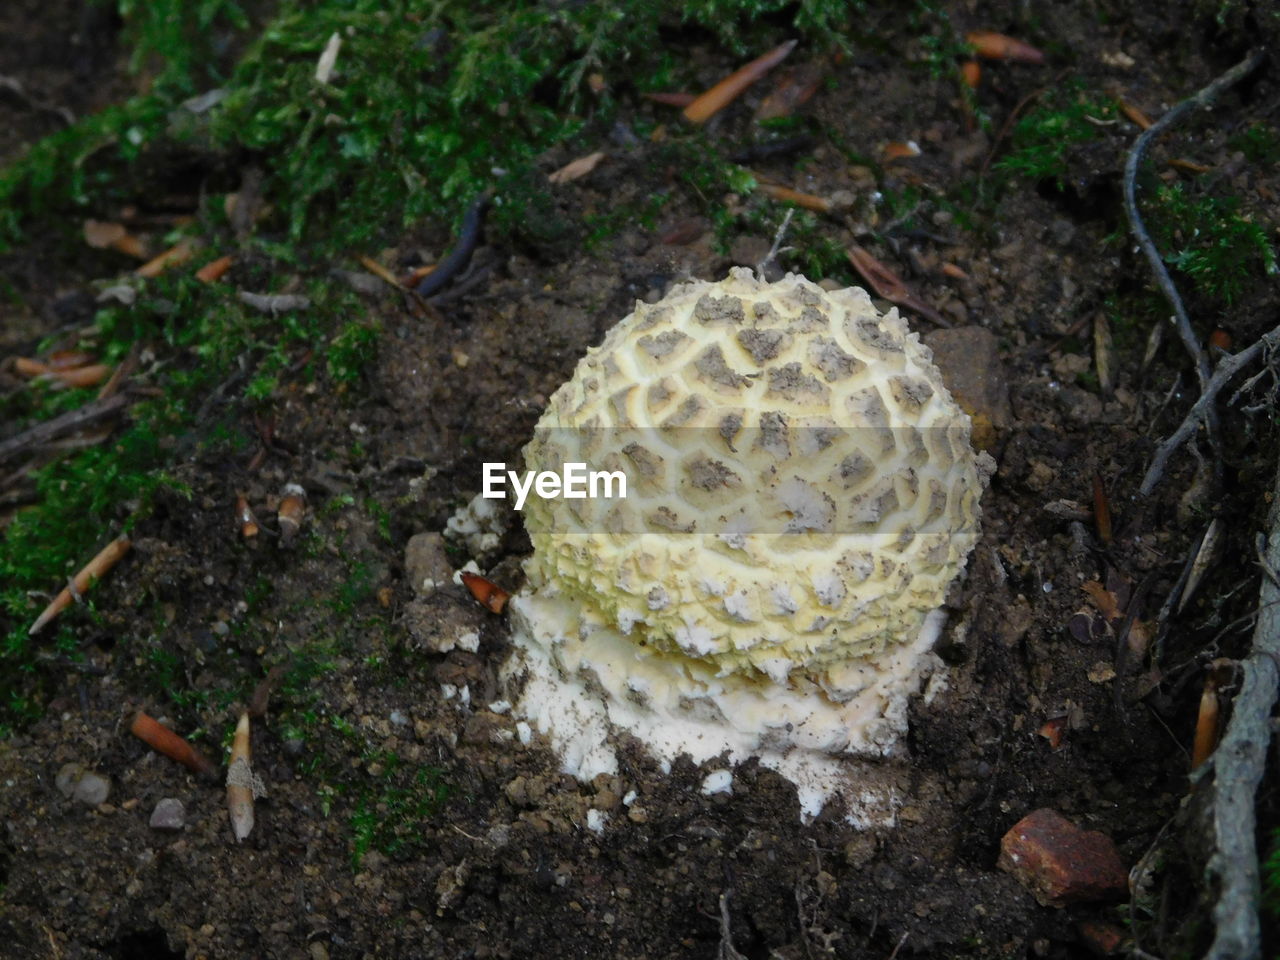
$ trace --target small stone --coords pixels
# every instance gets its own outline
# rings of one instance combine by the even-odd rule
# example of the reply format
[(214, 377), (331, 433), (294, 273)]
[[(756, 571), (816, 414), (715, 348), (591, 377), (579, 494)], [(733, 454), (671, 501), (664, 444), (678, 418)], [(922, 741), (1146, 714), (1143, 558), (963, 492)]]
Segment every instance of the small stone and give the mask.
[(616, 793), (608, 789), (604, 789), (597, 792), (592, 800), (592, 808), (606, 812), (614, 810), (620, 805), (620, 799)]
[(1002, 837), (998, 867), (1012, 875), (1029, 890), (1040, 904), (1046, 906), (1062, 906), (1070, 903), (1122, 898), (1128, 891), (1127, 873), (1110, 838), (1100, 832), (1081, 830), (1060, 814), (1050, 809), (1041, 809), (1028, 814)]
[(89, 806), (98, 806), (105, 803), (110, 791), (110, 783), (108, 779), (92, 772), (86, 772), (75, 788), (73, 795), (75, 799)]
[(510, 737), (506, 722), (502, 717), (489, 711), (485, 710), (477, 712), (467, 719), (462, 736), (463, 742), (471, 745), (492, 744), (504, 743)]
[(406, 546), (404, 560), (406, 575), (416, 596), (426, 596), (451, 583), (454, 571), (445, 551), (444, 537), (438, 532), (424, 532), (411, 537)]
[(185, 825), (185, 807), (181, 800), (174, 798), (164, 798), (157, 803), (150, 817), (149, 825), (152, 829), (168, 831), (180, 831)]
[(956, 401), (973, 420), (973, 443), (980, 448), (989, 451), (995, 446), (999, 432), (1007, 430), (1012, 424), (1013, 416), (1008, 394), (1008, 382), (999, 358), (997, 337), (985, 328), (973, 326), (935, 330), (922, 338), (932, 353), (946, 386)]
[(65, 796), (90, 806), (96, 807), (105, 802), (110, 792), (110, 780), (87, 770), (80, 764), (72, 762), (61, 767), (55, 779), (55, 784), (61, 793)]
[(63, 765), (55, 776), (55, 784), (57, 788), (65, 797), (69, 798), (73, 796), (76, 786), (84, 774), (84, 767), (80, 764), (72, 762)]

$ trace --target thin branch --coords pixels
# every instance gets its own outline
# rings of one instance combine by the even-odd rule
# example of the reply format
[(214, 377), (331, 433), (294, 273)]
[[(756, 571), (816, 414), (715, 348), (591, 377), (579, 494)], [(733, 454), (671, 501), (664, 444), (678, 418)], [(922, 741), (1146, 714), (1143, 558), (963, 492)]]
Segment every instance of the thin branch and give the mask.
[(730, 916), (728, 906), (728, 894), (722, 893), (719, 898), (720, 930), (720, 940), (717, 955), (717, 960), (745, 960), (744, 956), (734, 947), (731, 933)]
[(1194, 432), (1211, 409), (1216, 396), (1239, 371), (1255, 359), (1259, 354), (1280, 342), (1280, 327), (1277, 327), (1245, 349), (1222, 360), (1209, 380), (1203, 385), (1201, 395), (1179, 427), (1161, 446), (1157, 451), (1139, 489), (1140, 496), (1148, 496), (1161, 478), (1170, 457)]
[[(1280, 584), (1263, 576), (1260, 590), (1259, 611), (1251, 652), (1242, 663), (1243, 680), (1226, 731), (1212, 758), (1214, 778), (1209, 809), (1213, 848), (1206, 869), (1219, 883), (1218, 899), (1212, 912), (1217, 932), (1205, 960), (1224, 960), (1262, 955), (1259, 913), (1260, 887), (1256, 840), (1255, 794), (1264, 772), (1271, 733), (1270, 716), (1280, 680)], [(1273, 568), (1280, 566), (1280, 474), (1278, 470), (1270, 515), (1265, 561)]]
[[(1202, 391), (1206, 388), (1212, 376), (1211, 364), (1192, 327), (1189, 316), (1158, 249), (1144, 225), (1136, 200), (1136, 183), (1139, 166), (1150, 143), (1193, 109), (1206, 107), (1225, 90), (1239, 82), (1260, 65), (1265, 57), (1265, 52), (1257, 51), (1192, 96), (1174, 106), (1135, 140), (1125, 163), (1123, 183), (1125, 209), (1132, 233), (1149, 263), (1158, 285), (1174, 311), (1173, 322), (1180, 338), (1195, 364)], [(1205, 417), (1212, 441), (1217, 435), (1217, 411), (1210, 407)]]
[(39, 424), (0, 443), (0, 463), (18, 454), (110, 417), (133, 402), (133, 398), (124, 393), (116, 393), (108, 397), (92, 401), (81, 407)]
[(788, 208), (782, 222), (777, 230), (771, 247), (767, 254), (756, 266), (755, 271), (758, 277), (764, 278), (765, 271), (769, 265), (775, 261), (792, 220), (794, 213), (794, 208)]

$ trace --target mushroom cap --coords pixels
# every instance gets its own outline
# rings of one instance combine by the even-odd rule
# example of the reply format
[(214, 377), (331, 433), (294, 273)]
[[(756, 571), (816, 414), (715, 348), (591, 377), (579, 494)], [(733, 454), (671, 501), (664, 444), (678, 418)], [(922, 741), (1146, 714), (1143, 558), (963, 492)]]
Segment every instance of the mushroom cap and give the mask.
[(780, 683), (798, 669), (838, 687), (847, 665), (915, 641), (927, 614), (939, 606), (979, 536), (979, 501), (994, 464), (970, 445), (970, 421), (947, 392), (929, 351), (893, 309), (882, 315), (858, 287), (829, 292), (794, 274), (770, 285), (737, 268), (724, 281), (679, 284), (653, 306), (640, 303), (586, 357), (552, 398), (524, 454), (528, 469), (560, 471), (569, 462), (626, 474), (627, 498), (528, 499), (524, 520), (536, 553), (526, 565), (534, 587), (569, 596), (591, 619), (612, 625), (653, 655), (682, 655), (713, 667), (718, 674), (765, 675)]

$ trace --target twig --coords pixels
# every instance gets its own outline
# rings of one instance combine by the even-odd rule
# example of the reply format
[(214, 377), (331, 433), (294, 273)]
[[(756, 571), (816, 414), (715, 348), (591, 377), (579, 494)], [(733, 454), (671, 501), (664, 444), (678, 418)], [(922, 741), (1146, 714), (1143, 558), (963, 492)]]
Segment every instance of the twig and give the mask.
[(428, 300), (417, 299), (425, 309), (431, 309), (439, 307), (460, 299), (484, 282), (494, 270), (494, 263), (487, 262), (482, 264), (474, 264), (445, 291), (434, 295)]
[(492, 192), (485, 192), (475, 199), (466, 211), (455, 247), (436, 267), (419, 282), (414, 289), (418, 297), (425, 299), (440, 291), (466, 267), (479, 241), (485, 215), (493, 200)]
[(31, 109), (56, 115), (68, 126), (72, 126), (76, 121), (75, 115), (67, 107), (56, 105), (38, 98), (28, 93), (17, 79), (9, 76), (0, 75), (0, 89), (7, 90), (16, 98)]
[(137, 369), (139, 362), (139, 344), (135, 342), (123, 361), (119, 364), (99, 392), (97, 400), (104, 401), (119, 393), (126, 382)]
[(717, 955), (717, 960), (745, 960), (744, 956), (734, 947), (732, 939), (728, 906), (728, 894), (722, 893), (719, 898), (720, 928), (720, 940)]
[(1211, 377), (1203, 383), (1201, 395), (1179, 427), (1158, 449), (1143, 479), (1139, 492), (1143, 496), (1149, 495), (1161, 478), (1170, 457), (1192, 434), (1211, 409), (1216, 396), (1237, 373), (1256, 358), (1259, 354), (1280, 342), (1280, 327), (1277, 327), (1243, 350), (1222, 360)]
[[(1229, 407), (1237, 405), (1244, 395), (1251, 393), (1258, 383), (1269, 373), (1274, 377), (1274, 371), (1269, 362), (1256, 374), (1245, 381), (1237, 390), (1227, 402)], [(1247, 413), (1254, 408), (1241, 408)], [(1267, 406), (1264, 402), (1263, 409)]]
[(89, 402), (81, 407), (39, 424), (7, 440), (0, 443), (0, 463), (31, 448), (40, 446), (66, 434), (108, 418), (132, 402), (132, 398), (126, 394), (118, 393), (106, 398)]
[[(1260, 956), (1259, 875), (1255, 829), (1254, 797), (1264, 771), (1271, 733), (1270, 714), (1277, 697), (1277, 684), (1280, 679), (1280, 586), (1265, 576), (1261, 583), (1258, 618), (1250, 654), (1242, 662), (1243, 679), (1228, 726), (1213, 757), (1214, 775), (1208, 810), (1212, 831), (1213, 852), (1208, 859), (1207, 872), (1218, 879), (1219, 895), (1212, 912), (1217, 932), (1205, 960)], [(1272, 569), (1280, 565), (1280, 473), (1278, 469), (1270, 515), (1266, 558)]]
[(771, 247), (767, 254), (756, 266), (756, 275), (763, 278), (767, 267), (774, 262), (781, 249), (782, 243), (788, 230), (794, 214), (794, 208), (788, 208), (782, 222), (777, 230)]
[[(1126, 161), (1123, 182), (1125, 209), (1132, 233), (1147, 259), (1158, 284), (1174, 312), (1173, 321), (1180, 338), (1195, 364), (1202, 391), (1206, 389), (1212, 377), (1212, 370), (1208, 356), (1201, 347), (1191, 324), (1189, 316), (1157, 247), (1146, 229), (1136, 203), (1136, 181), (1139, 166), (1150, 143), (1193, 109), (1207, 106), (1221, 93), (1241, 80), (1262, 63), (1265, 52), (1257, 51), (1192, 96), (1182, 101), (1169, 110), (1135, 140)], [(1204, 414), (1212, 442), (1216, 443), (1217, 415), (1212, 406), (1206, 405)]]

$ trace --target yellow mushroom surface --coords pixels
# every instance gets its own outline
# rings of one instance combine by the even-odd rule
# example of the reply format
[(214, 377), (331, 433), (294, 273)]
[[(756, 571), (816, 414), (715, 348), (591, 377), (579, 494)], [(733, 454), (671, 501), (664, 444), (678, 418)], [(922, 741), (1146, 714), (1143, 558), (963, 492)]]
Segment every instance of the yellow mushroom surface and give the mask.
[(942, 619), (936, 612), (979, 537), (980, 499), (994, 464), (970, 445), (970, 421), (950, 396), (928, 350), (893, 309), (881, 315), (861, 288), (829, 292), (794, 274), (770, 285), (739, 268), (723, 281), (679, 284), (658, 304), (639, 304), (580, 362), (572, 378), (554, 394), (524, 454), (530, 471), (557, 471), (572, 463), (626, 479), (626, 496), (529, 498), (523, 515), (535, 552), (526, 565), (531, 589), (515, 601), (517, 649), (507, 673), (525, 677), (524, 712), (558, 744), (567, 768), (588, 776), (609, 768), (608, 727), (628, 729), (664, 761), (687, 751), (698, 761), (728, 751), (735, 760), (754, 755), (798, 780), (805, 754), (888, 753), (905, 725), (905, 701), (936, 662), (930, 651)]

